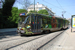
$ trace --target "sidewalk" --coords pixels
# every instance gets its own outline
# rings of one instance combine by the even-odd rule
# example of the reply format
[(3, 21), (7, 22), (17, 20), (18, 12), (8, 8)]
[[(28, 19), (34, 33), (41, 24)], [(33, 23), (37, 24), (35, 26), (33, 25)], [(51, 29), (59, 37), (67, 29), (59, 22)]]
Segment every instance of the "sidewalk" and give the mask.
[(57, 50), (75, 50), (75, 29), (72, 29), (72, 33), (71, 30), (71, 26), (70, 28), (66, 30), (63, 34), (54, 45), (55, 46), (51, 49), (54, 50), (52, 49)]
[(69, 29), (65, 32), (69, 34), (68, 35), (67, 38), (62, 46), (65, 47), (61, 49), (68, 50), (75, 50), (75, 28), (74, 30), (73, 28), (71, 33), (71, 28)]
[(16, 31), (18, 29), (16, 28), (8, 28), (6, 29), (0, 29), (0, 33), (7, 32)]

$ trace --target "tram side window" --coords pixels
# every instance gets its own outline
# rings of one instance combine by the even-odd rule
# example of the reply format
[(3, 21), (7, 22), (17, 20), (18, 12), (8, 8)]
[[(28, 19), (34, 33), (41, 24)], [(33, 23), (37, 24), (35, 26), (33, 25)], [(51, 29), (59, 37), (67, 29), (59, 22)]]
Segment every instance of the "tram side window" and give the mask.
[(34, 16), (31, 17), (31, 21), (33, 24), (34, 20)]
[(45, 25), (46, 23), (47, 25), (47, 20), (46, 19), (43, 20)]
[(30, 28), (34, 29), (34, 15), (32, 15), (31, 18), (31, 23), (32, 27)]
[(62, 27), (61, 26), (61, 19), (58, 18), (58, 28)]
[(47, 19), (45, 18), (42, 19), (43, 24), (47, 24)]
[(42, 19), (43, 25), (43, 27), (45, 27), (47, 23), (47, 19), (45, 18)]
[(47, 22), (48, 20), (48, 24), (51, 24), (50, 18), (48, 18)]

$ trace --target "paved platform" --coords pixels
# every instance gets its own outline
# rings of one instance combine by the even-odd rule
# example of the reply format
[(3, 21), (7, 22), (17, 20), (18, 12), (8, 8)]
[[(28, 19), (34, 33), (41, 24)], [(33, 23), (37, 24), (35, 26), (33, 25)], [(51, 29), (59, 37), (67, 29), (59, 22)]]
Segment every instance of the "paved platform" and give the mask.
[(6, 29), (0, 29), (0, 33), (7, 32), (16, 31), (18, 29), (16, 28), (8, 28)]
[(75, 50), (75, 28), (74, 30), (73, 28), (71, 33), (71, 28), (69, 29), (64, 33), (67, 33), (68, 35), (65, 41), (62, 46), (63, 46), (62, 50)]
[(71, 27), (64, 32), (64, 33), (58, 40), (54, 45), (52, 48), (49, 49), (53, 50), (75, 50), (75, 29), (72, 29), (72, 33), (71, 31)]

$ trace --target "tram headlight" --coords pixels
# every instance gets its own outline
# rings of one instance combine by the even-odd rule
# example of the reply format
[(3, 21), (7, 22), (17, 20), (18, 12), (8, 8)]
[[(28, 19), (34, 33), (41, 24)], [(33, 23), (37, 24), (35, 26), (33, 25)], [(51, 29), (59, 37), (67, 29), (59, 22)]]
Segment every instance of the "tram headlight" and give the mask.
[(21, 28), (20, 32), (23, 33), (25, 33), (25, 28)]

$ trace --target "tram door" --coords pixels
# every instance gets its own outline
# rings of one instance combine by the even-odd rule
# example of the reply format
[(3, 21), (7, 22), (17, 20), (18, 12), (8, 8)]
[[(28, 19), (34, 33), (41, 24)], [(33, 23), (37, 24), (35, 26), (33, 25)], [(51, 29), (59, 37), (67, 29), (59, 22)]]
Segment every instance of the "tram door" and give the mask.
[(31, 23), (32, 27), (31, 26), (32, 32), (38, 33), (36, 32), (41, 32), (40, 28), (41, 30), (41, 21), (40, 16), (35, 16), (33, 15), (31, 19)]
[(41, 25), (42, 19), (41, 21), (41, 16), (37, 16), (37, 32), (41, 32)]

